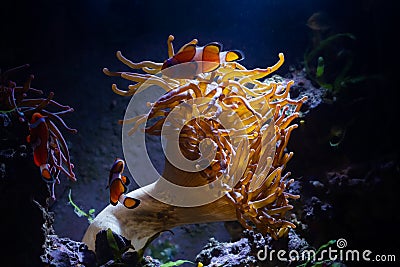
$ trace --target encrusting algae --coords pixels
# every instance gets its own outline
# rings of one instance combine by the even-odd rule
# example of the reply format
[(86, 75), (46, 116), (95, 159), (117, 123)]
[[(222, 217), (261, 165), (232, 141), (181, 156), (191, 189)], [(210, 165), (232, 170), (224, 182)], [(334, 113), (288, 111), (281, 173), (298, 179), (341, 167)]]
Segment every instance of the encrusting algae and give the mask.
[[(126, 91), (113, 84), (111, 90), (122, 96), (134, 96), (136, 92), (154, 86), (162, 87), (167, 92), (154, 103), (149, 103), (150, 109), (149, 113), (119, 121), (123, 124), (133, 126), (127, 135), (133, 135), (141, 126), (148, 135), (160, 135), (173, 141), (174, 134), (178, 136), (179, 149), (186, 159), (192, 161), (197, 172), (181, 170), (171, 164), (167, 156), (163, 177), (173, 183), (189, 187), (205, 185), (220, 185), (221, 197), (205, 205), (190, 207), (181, 207), (161, 202), (148, 195), (158, 187), (158, 182), (130, 192), (127, 196), (140, 199), (141, 203), (136, 209), (129, 210), (120, 205), (114, 207), (110, 205), (100, 213), (89, 227), (83, 240), (93, 250), (97, 231), (109, 228), (131, 240), (136, 249), (140, 249), (148, 238), (156, 233), (182, 224), (237, 220), (247, 229), (253, 228), (276, 239), (286, 234), (289, 229), (296, 226), (285, 218), (286, 212), (293, 208), (289, 203), (289, 199), (298, 199), (298, 195), (290, 194), (287, 189), (294, 180), (288, 178), (290, 173), (283, 174), (286, 165), (294, 153), (285, 151), (291, 133), (298, 125), (290, 123), (299, 116), (300, 108), (306, 97), (297, 100), (291, 99), (289, 93), (293, 81), (283, 84), (268, 80), (260, 81), (278, 69), (284, 63), (284, 55), (280, 52), (278, 62), (271, 67), (248, 70), (237, 62), (243, 57), (240, 51), (220, 51), (222, 46), (216, 42), (199, 48), (195, 39), (185, 45), (175, 54), (172, 42), (174, 37), (170, 35), (167, 42), (169, 59), (162, 63), (147, 61), (133, 63), (117, 51), (117, 58), (128, 67), (135, 70), (141, 70), (145, 73), (129, 72), (112, 72), (105, 68), (104, 73), (109, 76), (117, 76), (133, 82)], [(177, 67), (181, 64), (187, 66), (182, 70), (170, 70), (169, 67)]]

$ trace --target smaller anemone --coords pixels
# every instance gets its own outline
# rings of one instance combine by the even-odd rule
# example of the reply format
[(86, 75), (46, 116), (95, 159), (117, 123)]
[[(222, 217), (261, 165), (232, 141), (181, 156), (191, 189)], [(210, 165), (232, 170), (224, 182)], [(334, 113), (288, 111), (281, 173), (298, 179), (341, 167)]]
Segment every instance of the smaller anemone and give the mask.
[[(30, 119), (34, 113), (40, 113), (45, 116), (47, 125), (49, 130), (49, 138), (48, 143), (50, 172), (58, 184), (60, 173), (64, 173), (71, 181), (77, 181), (73, 169), (74, 165), (72, 164), (67, 143), (57, 125), (69, 132), (75, 134), (77, 130), (69, 127), (62, 118), (65, 115), (74, 111), (74, 109), (68, 106), (60, 104), (54, 100), (54, 92), (50, 92), (46, 98), (37, 97), (43, 95), (43, 91), (31, 87), (31, 83), (35, 76), (30, 75), (21, 87), (14, 82), (8, 79), (17, 72), (25, 69), (30, 66), (27, 64), (6, 71), (0, 74), (0, 109), (3, 116), (18, 116), (21, 123), (26, 123), (27, 119)], [(52, 195), (54, 198), (54, 186), (52, 189)]]

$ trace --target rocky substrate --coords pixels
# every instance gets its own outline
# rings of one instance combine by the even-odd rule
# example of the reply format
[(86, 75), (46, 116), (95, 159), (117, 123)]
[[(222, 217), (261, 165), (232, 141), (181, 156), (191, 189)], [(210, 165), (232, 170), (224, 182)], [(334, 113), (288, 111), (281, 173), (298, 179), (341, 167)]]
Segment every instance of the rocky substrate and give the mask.
[(0, 211), (2, 219), (0, 220), (1, 238), (3, 245), (1, 251), (4, 262), (11, 262), (13, 266), (41, 266), (40, 256), (44, 252), (42, 247), (45, 238), (42, 228), (45, 221), (42, 214), (42, 207), (46, 207), (49, 194), (47, 186), (42, 180), (38, 168), (34, 165), (32, 152), (25, 140), (29, 130), (26, 122), (20, 120), (18, 116), (14, 116), (9, 114), (1, 114), (0, 127)]

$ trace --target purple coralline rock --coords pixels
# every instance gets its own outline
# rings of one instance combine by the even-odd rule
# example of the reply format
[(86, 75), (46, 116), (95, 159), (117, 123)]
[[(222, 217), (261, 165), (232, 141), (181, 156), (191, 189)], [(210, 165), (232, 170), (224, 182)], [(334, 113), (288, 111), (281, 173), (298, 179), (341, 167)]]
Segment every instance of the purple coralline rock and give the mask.
[(93, 267), (97, 266), (95, 253), (89, 249), (84, 243), (72, 240), (68, 238), (61, 238), (56, 235), (47, 235), (46, 241), (45, 252), (42, 257), (42, 261), (50, 266), (64, 267), (71, 266), (78, 266)]
[(260, 266), (257, 262), (257, 252), (263, 249), (266, 244), (265, 238), (261, 234), (251, 231), (245, 230), (241, 239), (235, 242), (218, 242), (215, 238), (210, 238), (209, 242), (197, 256), (196, 258), (196, 262), (201, 262), (205, 266), (230, 266), (234, 267), (255, 266)]

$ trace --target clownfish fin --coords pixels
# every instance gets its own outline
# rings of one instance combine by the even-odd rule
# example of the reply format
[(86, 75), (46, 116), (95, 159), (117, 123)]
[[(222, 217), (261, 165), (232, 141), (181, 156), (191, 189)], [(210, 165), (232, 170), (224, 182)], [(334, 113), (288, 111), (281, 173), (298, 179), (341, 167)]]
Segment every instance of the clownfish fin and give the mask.
[(211, 42), (204, 46), (203, 50), (207, 50), (207, 52), (218, 53), (220, 53), (222, 51), (223, 45), (221, 43), (217, 42)]
[(181, 50), (172, 57), (179, 63), (183, 63), (190, 62), (194, 57), (196, 53), (196, 45), (194, 44), (189, 44), (180, 49)]
[(27, 143), (30, 143), (31, 141), (31, 137), (29, 134), (26, 138)]
[(189, 42), (191, 43), (188, 43), (182, 46), (174, 55), (174, 56), (186, 50), (187, 49), (191, 50), (192, 48), (196, 48), (197, 46), (197, 44), (195, 43)]
[(130, 183), (130, 179), (129, 178), (125, 176), (121, 176), (121, 179), (125, 186), (128, 186)]
[(124, 206), (129, 209), (133, 209), (137, 207), (140, 203), (140, 200), (128, 197), (126, 197), (123, 203)]
[(202, 68), (204, 73), (209, 72), (211, 72), (217, 70), (220, 66), (220, 64), (215, 62), (205, 61), (203, 61), (201, 65)]
[(130, 197), (129, 197), (125, 195), (121, 195), (119, 200), (125, 207), (129, 209), (133, 209), (137, 207), (140, 203), (140, 201), (141, 200)]
[(212, 42), (214, 43), (210, 43), (203, 47), (202, 58), (202, 68), (203, 72), (210, 72), (215, 70), (219, 68), (220, 66), (220, 53), (222, 49), (222, 44), (221, 44), (217, 42)]
[(125, 164), (124, 160), (120, 158), (116, 158), (110, 170), (111, 173), (122, 173), (124, 170)]
[(110, 198), (110, 204), (114, 206), (116, 206), (118, 202), (119, 201), (113, 201), (111, 197)]
[(202, 56), (202, 61), (213, 62), (218, 63), (219, 66), (220, 58), (220, 52), (222, 48), (222, 44), (215, 42), (205, 45), (204, 45)]
[(227, 51), (225, 55), (225, 62), (228, 62), (239, 61), (243, 59), (244, 59), (244, 53), (239, 50), (229, 50), (231, 51)]
[(48, 183), (53, 183), (55, 181), (48, 168), (48, 165), (46, 164), (42, 164), (40, 167), (41, 176), (44, 181)]

